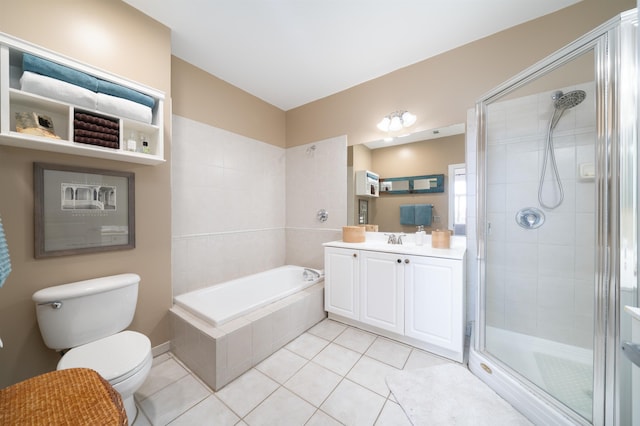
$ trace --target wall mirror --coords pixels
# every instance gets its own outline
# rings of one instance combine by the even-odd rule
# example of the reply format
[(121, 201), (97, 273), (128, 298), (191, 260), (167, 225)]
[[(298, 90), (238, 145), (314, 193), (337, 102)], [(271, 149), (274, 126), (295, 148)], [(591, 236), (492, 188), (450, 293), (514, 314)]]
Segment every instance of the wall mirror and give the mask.
[[(465, 180), (464, 168), (465, 156), (465, 124), (458, 124), (442, 128), (419, 131), (403, 137), (394, 138), (392, 142), (381, 140), (348, 146), (348, 225), (361, 224), (362, 216), (359, 212), (359, 201), (366, 198), (355, 196), (353, 176), (357, 170), (370, 170), (380, 175), (380, 196), (376, 198), (368, 198), (367, 223), (377, 225), (380, 232), (416, 232), (415, 227), (400, 224), (400, 204), (433, 204), (434, 208), (432, 226), (426, 228), (427, 232), (436, 229), (454, 229), (454, 225), (464, 220), (464, 205), (460, 203), (466, 192), (460, 182)], [(457, 165), (457, 185), (453, 184), (449, 179), (449, 165)], [(456, 232), (463, 233), (465, 228), (458, 226)], [(450, 191), (454, 191), (457, 195), (451, 198)], [(452, 216), (452, 212), (461, 212)]]

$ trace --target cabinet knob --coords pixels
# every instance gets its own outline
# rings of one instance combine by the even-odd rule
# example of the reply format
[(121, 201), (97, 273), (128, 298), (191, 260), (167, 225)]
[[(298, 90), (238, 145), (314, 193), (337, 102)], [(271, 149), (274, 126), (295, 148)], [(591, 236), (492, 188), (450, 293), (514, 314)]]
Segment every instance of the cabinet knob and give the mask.
[(410, 263), (410, 260), (409, 259), (405, 259), (404, 262), (406, 264)]
[(401, 259), (397, 259), (397, 263), (401, 263), (403, 261)]
[(353, 253), (353, 257), (356, 258), (357, 258), (357, 253)]

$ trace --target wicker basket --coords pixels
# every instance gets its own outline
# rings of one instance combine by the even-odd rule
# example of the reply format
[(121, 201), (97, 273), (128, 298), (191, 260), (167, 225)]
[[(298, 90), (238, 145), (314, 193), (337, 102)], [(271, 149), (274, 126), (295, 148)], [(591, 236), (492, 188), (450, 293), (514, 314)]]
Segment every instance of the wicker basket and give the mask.
[(342, 238), (343, 242), (354, 243), (360, 243), (365, 241), (365, 226), (346, 226), (342, 228)]
[(442, 231), (440, 230), (433, 230), (432, 233), (432, 248), (442, 248), (446, 249), (450, 248), (450, 238), (451, 234), (449, 230)]
[(126, 413), (122, 400), (118, 392), (94, 370), (83, 368), (74, 368), (46, 373), (21, 382), (0, 390), (0, 424), (5, 425), (109, 425), (120, 426), (128, 424)]

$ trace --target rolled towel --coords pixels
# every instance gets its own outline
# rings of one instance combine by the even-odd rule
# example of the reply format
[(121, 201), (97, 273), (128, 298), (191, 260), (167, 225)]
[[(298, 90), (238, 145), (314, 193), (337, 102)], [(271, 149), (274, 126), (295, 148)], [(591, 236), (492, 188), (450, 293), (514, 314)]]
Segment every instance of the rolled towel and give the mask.
[(0, 287), (2, 287), (11, 271), (12, 271), (11, 266), (10, 258), (5, 234), (3, 227), (1, 217), (0, 219)]
[(65, 102), (89, 109), (96, 109), (97, 101), (97, 94), (85, 88), (53, 78), (27, 71), (25, 71), (20, 80), (22, 90), (31, 93)]
[(102, 112), (143, 122), (149, 125), (152, 121), (153, 115), (151, 108), (141, 104), (125, 99), (100, 93), (97, 93), (97, 110)]
[(129, 100), (146, 106), (150, 108), (153, 108), (155, 104), (155, 100), (149, 96), (123, 86), (103, 80), (98, 80), (98, 85), (97, 92)]
[(23, 57), (23, 70), (33, 72), (72, 84), (94, 92), (98, 92), (98, 80), (97, 78), (85, 73), (32, 55), (24, 52)]

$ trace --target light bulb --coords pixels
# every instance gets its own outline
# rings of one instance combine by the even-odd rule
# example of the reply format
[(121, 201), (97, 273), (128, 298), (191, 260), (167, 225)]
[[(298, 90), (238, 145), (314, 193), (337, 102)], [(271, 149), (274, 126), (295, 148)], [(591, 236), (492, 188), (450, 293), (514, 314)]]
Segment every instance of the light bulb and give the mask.
[(390, 123), (389, 128), (390, 131), (397, 131), (401, 129), (402, 129), (403, 125), (401, 120), (399, 116), (395, 115), (396, 116), (393, 116)]
[(391, 122), (390, 118), (387, 116), (386, 115), (377, 125), (377, 127), (382, 131), (386, 132), (389, 130), (389, 126)]
[(416, 116), (409, 112), (407, 111), (402, 114), (402, 119), (404, 127), (408, 127), (412, 125), (416, 122)]

